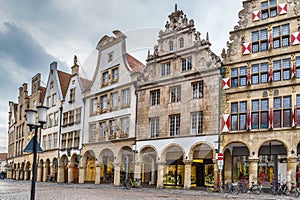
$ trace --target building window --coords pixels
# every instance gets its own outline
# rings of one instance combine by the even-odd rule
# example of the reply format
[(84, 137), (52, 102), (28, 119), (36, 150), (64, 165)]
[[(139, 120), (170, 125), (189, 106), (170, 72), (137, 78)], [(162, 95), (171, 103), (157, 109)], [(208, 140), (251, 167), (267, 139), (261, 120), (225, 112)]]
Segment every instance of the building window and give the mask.
[(57, 126), (58, 124), (58, 114), (60, 113), (56, 112), (54, 114), (54, 126)]
[(297, 113), (297, 126), (300, 126), (300, 94), (298, 94), (296, 95), (296, 99)]
[(56, 93), (52, 95), (52, 106), (55, 106), (56, 104), (56, 99), (57, 101), (56, 97), (57, 97)]
[(285, 24), (285, 25), (273, 27), (273, 48), (275, 49), (277, 48), (289, 46), (290, 36), (290, 29), (289, 24)]
[(76, 110), (75, 108), (75, 123), (80, 123), (81, 121), (81, 108), (77, 108)]
[(158, 137), (159, 137), (159, 117), (153, 117), (155, 118), (150, 118), (150, 134), (151, 138)]
[(179, 40), (179, 48), (183, 48), (184, 46), (184, 40), (185, 39), (181, 38)]
[(54, 85), (52, 80), (50, 83), (50, 89), (52, 89)]
[(233, 131), (242, 130), (246, 130), (246, 125), (247, 119), (246, 121), (247, 113), (247, 101), (241, 101), (243, 102), (239, 102), (231, 103), (231, 130)]
[(48, 117), (48, 128), (52, 127), (53, 125), (53, 114), (49, 114)]
[(44, 135), (43, 138), (43, 145), (44, 149), (47, 149), (47, 135)]
[(107, 59), (108, 57), (108, 62), (111, 62), (113, 59), (113, 52), (112, 52), (108, 54)]
[(268, 50), (268, 33), (267, 29), (262, 29), (264, 30), (256, 31), (252, 32), (252, 52), (255, 53), (260, 51), (264, 51)]
[(112, 71), (112, 76), (113, 80), (112, 80), (114, 83), (118, 81), (119, 79), (119, 71), (118, 66), (117, 68), (113, 68)]
[(52, 147), (52, 136), (50, 133), (48, 136), (48, 149), (51, 149)]
[(165, 76), (170, 75), (170, 62), (166, 63), (165, 63), (161, 65), (161, 76)]
[(96, 124), (94, 123), (92, 124), (90, 124), (89, 127), (89, 142), (93, 142), (96, 141)]
[(174, 49), (173, 41), (170, 41), (169, 44), (169, 51), (173, 51)]
[(273, 80), (274, 82), (283, 80), (287, 80), (291, 78), (290, 74), (291, 62), (290, 58), (287, 59), (279, 60), (277, 60), (273, 61)]
[(106, 122), (100, 122), (100, 138), (106, 138), (107, 132), (107, 126)]
[(104, 86), (108, 85), (109, 79), (109, 72), (107, 71), (105, 72), (103, 72), (102, 75), (102, 85)]
[(269, 120), (269, 103), (268, 99), (263, 99), (259, 100), (252, 100), (252, 106), (251, 104), (252, 109), (251, 116), (251, 129), (266, 129), (268, 128)]
[(252, 76), (251, 82), (253, 85), (261, 83), (267, 83), (268, 81), (268, 63), (262, 63), (260, 64), (253, 64), (251, 67), (251, 78)]
[(70, 110), (72, 111), (69, 111), (69, 122), (68, 120), (69, 124), (69, 125), (73, 125), (74, 123), (74, 110)]
[(155, 90), (150, 92), (151, 100), (151, 106), (159, 105), (160, 103), (160, 90)]
[(108, 108), (108, 101), (107, 103), (108, 98), (107, 95), (104, 95), (100, 97), (100, 103), (101, 109), (102, 111)]
[(295, 60), (296, 64), (296, 77), (299, 78), (300, 78), (300, 56), (299, 56), (297, 57), (296, 58), (296, 62)]
[(53, 147), (55, 148), (59, 147), (57, 146), (58, 144), (58, 133), (54, 133), (53, 136)]
[(127, 117), (122, 118), (120, 119), (121, 127), (120, 132), (121, 130), (121, 136), (128, 136), (129, 134), (129, 118)]
[(117, 91), (112, 93), (111, 94), (111, 105), (112, 109), (117, 109), (118, 108), (118, 104), (119, 98), (118, 100), (119, 96), (118, 98), (118, 92)]
[(70, 88), (70, 92), (69, 103), (71, 103), (75, 102), (75, 88), (72, 88), (71, 90)]
[(96, 113), (98, 109), (98, 98), (96, 97), (92, 99), (91, 100), (91, 114), (96, 114)]
[(121, 92), (122, 96), (122, 107), (129, 107), (130, 105), (130, 90), (128, 87), (127, 89), (123, 89)]
[(232, 68), (231, 71), (231, 87), (233, 87), (246, 86), (247, 84), (247, 68), (245, 67), (240, 67), (238, 68)]
[(274, 99), (273, 118), (273, 127), (276, 128), (287, 127), (291, 127), (291, 123), (292, 117), (291, 112), (291, 96), (287, 96), (283, 97), (275, 97)]
[(195, 83), (192, 83), (193, 96), (193, 99), (202, 98), (203, 96), (203, 81)]
[(170, 129), (170, 136), (175, 136), (180, 135), (180, 115), (172, 115), (169, 117)]
[(276, 0), (270, 0), (269, 2), (267, 1), (262, 2), (261, 5), (261, 15), (263, 20), (268, 18), (271, 17), (276, 17), (277, 15), (277, 4)]
[(66, 126), (68, 123), (68, 112), (64, 112), (66, 113), (63, 113), (63, 126)]
[(191, 131), (192, 129), (191, 133), (194, 134), (201, 134), (203, 131), (203, 112), (201, 111), (199, 112), (197, 112), (191, 113)]
[(176, 87), (171, 87), (170, 90), (170, 102), (172, 103), (181, 101), (181, 86), (174, 86)]
[(51, 107), (51, 96), (48, 96), (47, 99), (47, 106), (48, 108)]
[(187, 71), (192, 69), (192, 57), (187, 57), (189, 58), (183, 58), (181, 61), (182, 72), (183, 71)]
[(117, 134), (117, 121), (115, 120), (111, 120), (109, 121), (110, 131), (110, 136), (111, 138), (115, 138)]

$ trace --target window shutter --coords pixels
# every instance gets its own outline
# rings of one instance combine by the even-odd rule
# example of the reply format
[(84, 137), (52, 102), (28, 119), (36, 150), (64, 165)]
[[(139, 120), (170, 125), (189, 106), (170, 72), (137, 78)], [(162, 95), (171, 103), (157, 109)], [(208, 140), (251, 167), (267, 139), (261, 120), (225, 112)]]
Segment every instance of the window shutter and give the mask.
[(222, 89), (229, 89), (231, 87), (231, 83), (230, 78), (225, 78), (223, 79), (222, 80)]
[(291, 39), (292, 45), (295, 45), (300, 44), (300, 32), (295, 32), (291, 34)]
[(257, 11), (253, 11), (252, 14), (252, 21), (257, 21), (261, 19), (261, 15), (260, 10), (255, 10)]
[(251, 53), (251, 44), (249, 43), (243, 43), (242, 46), (242, 55), (247, 55)]
[(288, 13), (287, 12), (287, 3), (282, 3), (284, 4), (279, 4), (278, 7), (278, 14), (281, 15)]
[(230, 116), (229, 114), (225, 114), (223, 115), (222, 116), (222, 126), (221, 128), (222, 132), (229, 132), (230, 128)]
[(272, 129), (273, 127), (273, 111), (271, 107), (269, 110), (269, 128)]
[(247, 130), (251, 130), (251, 114), (250, 110), (247, 110)]

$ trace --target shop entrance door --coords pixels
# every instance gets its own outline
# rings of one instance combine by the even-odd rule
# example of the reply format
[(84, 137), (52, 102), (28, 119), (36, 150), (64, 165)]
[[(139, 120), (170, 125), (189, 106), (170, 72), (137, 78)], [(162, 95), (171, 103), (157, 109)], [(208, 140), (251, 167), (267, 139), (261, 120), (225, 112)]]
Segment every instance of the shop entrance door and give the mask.
[(204, 174), (204, 164), (202, 163), (198, 163), (196, 166), (196, 185), (199, 187), (204, 186), (205, 179)]

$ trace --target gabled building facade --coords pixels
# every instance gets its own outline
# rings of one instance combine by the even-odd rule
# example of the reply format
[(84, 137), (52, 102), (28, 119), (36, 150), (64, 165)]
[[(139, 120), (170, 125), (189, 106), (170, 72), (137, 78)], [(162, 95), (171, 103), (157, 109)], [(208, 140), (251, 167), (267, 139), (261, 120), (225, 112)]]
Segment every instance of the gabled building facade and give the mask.
[(223, 99), (221, 146), (225, 156), (224, 176), (225, 180), (237, 181), (242, 176), (251, 182), (258, 182), (267, 187), (274, 181), (279, 181), (296, 183), (296, 172), (298, 168), (298, 156), (300, 152), (299, 122), (300, 112), (300, 45), (300, 22), (299, 1), (289, 0), (253, 0), (243, 2), (243, 8), (239, 13), (240, 22), (230, 34), (230, 40), (227, 44), (227, 51), (223, 50), (222, 56), (227, 77), (223, 80)]
[(137, 128), (136, 143), (138, 152), (136, 156), (136, 178), (140, 178), (142, 183), (153, 184), (158, 188), (167, 187), (182, 187), (188, 189), (192, 187), (213, 185), (217, 170), (215, 159), (218, 137), (218, 119), (219, 69), (221, 65), (220, 59), (210, 49), (208, 33), (203, 39), (196, 29), (193, 20), (189, 20), (184, 13), (175, 6), (175, 11), (170, 14), (164, 30), (159, 31), (158, 43), (154, 48), (153, 54), (149, 53), (144, 74), (138, 78), (138, 84)]
[(81, 183), (85, 182), (104, 183), (113, 183), (119, 186), (121, 176), (128, 177), (133, 171), (134, 166), (132, 149), (131, 147), (134, 142), (135, 137), (136, 107), (135, 82), (136, 78), (143, 70), (143, 64), (130, 55), (126, 51), (126, 37), (121, 31), (113, 31), (114, 36), (104, 36), (99, 42), (97, 46), (98, 53), (97, 64), (92, 83), (88, 89), (84, 92), (85, 114), (85, 120), (83, 128), (83, 139), (82, 157), (80, 162), (79, 181)]
[[(22, 152), (29, 142), (33, 135), (29, 130), (27, 126), (25, 114), (25, 110), (30, 109), (36, 109), (37, 106), (42, 105), (45, 91), (45, 88), (41, 86), (41, 74), (37, 73), (32, 79), (31, 86), (31, 95), (28, 94), (28, 84), (24, 83), (19, 89), (18, 103), (9, 102), (10, 109), (9, 114), (9, 128), (8, 132), (9, 136), (8, 161), (8, 168), (7, 177), (12, 179), (21, 180), (27, 180), (31, 179), (32, 175), (32, 162), (33, 158), (32, 154)], [(40, 142), (40, 134), (38, 134), (38, 138)]]
[(63, 171), (64, 166), (60, 159), (59, 149), (60, 145), (59, 143), (61, 135), (61, 126), (62, 110), (63, 102), (65, 98), (71, 77), (71, 74), (66, 73), (57, 69), (57, 62), (50, 63), (50, 69), (48, 77), (46, 89), (44, 97), (43, 106), (48, 107), (47, 114), (47, 122), (44, 127), (41, 131), (41, 147), (44, 152), (38, 155), (37, 181), (46, 181), (50, 177), (54, 177), (54, 180), (61, 181), (57, 179), (59, 175), (58, 173)]
[(82, 95), (83, 91), (92, 83), (88, 80), (80, 77), (79, 72), (79, 66), (77, 62), (77, 58), (78, 57), (74, 56), (74, 64), (71, 69), (72, 69), (71, 77), (63, 103), (62, 107), (62, 122), (61, 126), (60, 147), (59, 154), (61, 158), (60, 162), (63, 168), (59, 168), (59, 173), (58, 182), (78, 183), (79, 176), (79, 161), (81, 153), (82, 145), (83, 126), (85, 114), (84, 111), (84, 105)]

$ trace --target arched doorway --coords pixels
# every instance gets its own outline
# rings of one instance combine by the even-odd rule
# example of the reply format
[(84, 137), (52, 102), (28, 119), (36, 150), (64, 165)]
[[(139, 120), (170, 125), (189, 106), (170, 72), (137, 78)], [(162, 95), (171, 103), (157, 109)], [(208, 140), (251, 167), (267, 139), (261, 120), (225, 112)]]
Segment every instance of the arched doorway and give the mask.
[(63, 155), (60, 160), (61, 163), (60, 163), (63, 168), (63, 178), (59, 180), (64, 182), (67, 183), (68, 181), (68, 157), (65, 155)]
[(223, 181), (228, 182), (236, 182), (240, 180), (249, 180), (249, 150), (247, 146), (244, 143), (240, 142), (233, 142), (229, 144), (224, 148), (224, 160), (223, 173), (224, 177)]
[(288, 181), (287, 180), (287, 152), (286, 148), (283, 144), (282, 142), (273, 140), (272, 141), (268, 141), (262, 144), (259, 149), (258, 156), (259, 154), (258, 169), (258, 180), (263, 186), (267, 187), (271, 183), (275, 181), (284, 182)]
[(71, 165), (70, 165), (72, 168), (72, 174), (71, 176), (73, 177), (67, 177), (69, 178), (69, 182), (76, 183), (78, 183), (79, 179), (79, 171), (78, 167), (79, 159), (77, 154), (73, 154), (70, 161), (71, 163)]
[(213, 153), (213, 148), (206, 144), (201, 143), (203, 144), (198, 144), (191, 149), (192, 156), (191, 154), (190, 159), (192, 159), (191, 174), (191, 186), (194, 187), (205, 187), (214, 185), (214, 174)]
[(51, 172), (50, 159), (47, 159), (45, 165), (46, 171), (45, 169), (46, 175), (45, 173), (46, 179), (46, 181), (48, 181), (50, 177), (51, 173), (50, 175)]
[(54, 177), (54, 181), (57, 182), (58, 172), (58, 162), (57, 158), (54, 158), (52, 162), (53, 163), (52, 168), (53, 171), (52, 174), (53, 172), (52, 176)]
[(120, 178), (127, 178), (127, 179), (131, 177), (133, 178), (134, 166), (133, 157), (133, 153), (131, 148), (127, 146), (124, 146), (120, 151), (119, 155), (121, 159), (121, 165), (120, 174)]
[(86, 174), (85, 181), (88, 182), (93, 182), (94, 184), (95, 180), (96, 171), (95, 160), (96, 160), (94, 152), (90, 151), (88, 151), (88, 153), (87, 151), (85, 155), (86, 161)]
[(25, 174), (24, 179), (26, 180), (30, 180), (31, 178), (31, 164), (29, 161), (26, 163), (25, 170)]
[(38, 169), (38, 173), (37, 178), (38, 176), (37, 182), (42, 182), (43, 181), (44, 167), (44, 161), (41, 159), (39, 163)]
[(153, 148), (149, 147), (148, 147), (144, 149), (140, 153), (142, 157), (142, 174), (141, 179), (142, 177), (142, 183), (144, 183), (148, 185), (156, 185), (157, 183), (157, 166), (156, 162), (157, 158), (157, 154), (155, 150)]
[(165, 170), (164, 168), (163, 184), (166, 186), (175, 186), (183, 187), (184, 182), (184, 178), (185, 166), (183, 162), (184, 153), (182, 149), (177, 146), (171, 146), (166, 149), (164, 156), (166, 163)]
[(100, 159), (102, 159), (103, 167), (101, 168), (100, 181), (102, 183), (113, 183), (114, 179), (114, 168), (113, 164), (114, 160), (114, 156), (113, 152), (109, 149), (104, 149), (100, 154)]

